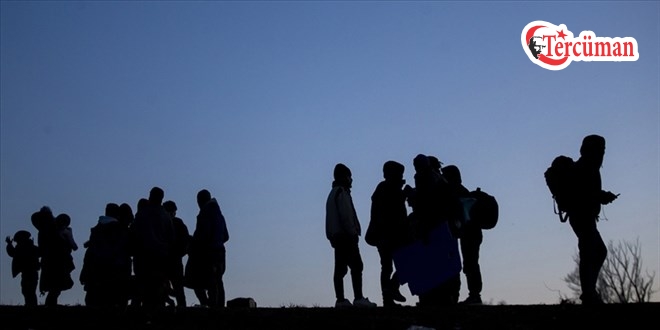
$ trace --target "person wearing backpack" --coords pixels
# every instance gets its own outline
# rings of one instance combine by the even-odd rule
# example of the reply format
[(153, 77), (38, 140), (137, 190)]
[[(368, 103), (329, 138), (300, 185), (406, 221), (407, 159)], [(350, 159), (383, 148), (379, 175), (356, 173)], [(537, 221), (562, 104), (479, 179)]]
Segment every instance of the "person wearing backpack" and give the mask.
[(70, 222), (70, 217), (66, 214), (61, 214), (54, 218), (50, 207), (44, 206), (40, 211), (33, 213), (31, 219), (33, 224), (38, 231), (37, 237), (39, 253), (41, 257), (41, 272), (39, 280), (39, 290), (42, 294), (46, 294), (45, 305), (52, 307), (57, 306), (59, 297), (63, 291), (71, 289), (74, 283), (71, 277), (71, 273), (75, 268), (74, 262), (71, 253), (73, 248), (70, 243), (66, 238), (60, 235), (60, 229), (65, 228), (67, 223)]
[[(466, 278), (468, 290), (468, 297), (460, 304), (473, 305), (482, 303), (481, 296), (482, 287), (483, 285), (479, 262), (479, 258), (480, 246), (483, 240), (482, 227), (475, 221), (462, 222), (460, 241), (460, 247), (463, 260), (463, 272)], [(449, 185), (451, 193), (458, 198), (470, 198), (470, 191), (463, 185), (460, 171), (458, 167), (454, 165), (448, 165), (443, 168), (443, 174)]]
[(598, 135), (589, 135), (584, 138), (580, 150), (580, 158), (575, 162), (573, 179), (574, 201), (571, 208), (567, 211), (569, 222), (578, 239), (579, 259), (579, 273), (582, 293), (580, 297), (583, 305), (603, 304), (602, 300), (596, 289), (596, 284), (599, 273), (607, 255), (607, 248), (597, 228), (598, 218), (602, 205), (608, 204), (615, 200), (618, 196), (609, 191), (603, 190), (600, 172), (604, 157), (605, 149), (605, 139)]

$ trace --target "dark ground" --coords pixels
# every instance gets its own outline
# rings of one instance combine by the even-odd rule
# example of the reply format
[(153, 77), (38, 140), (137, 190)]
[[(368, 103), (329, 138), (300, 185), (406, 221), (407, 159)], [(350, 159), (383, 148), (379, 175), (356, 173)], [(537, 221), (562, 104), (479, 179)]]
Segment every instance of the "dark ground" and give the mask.
[(21, 306), (0, 306), (0, 324), (2, 330), (17, 329), (27, 330), (62, 329), (70, 330), (81, 329), (233, 329), (388, 329), (406, 330), (412, 326), (423, 326), (437, 329), (628, 329), (656, 329), (660, 323), (660, 303), (616, 304), (596, 306), (566, 305), (534, 305), (460, 306), (444, 308), (426, 309), (415, 307), (336, 310), (332, 308), (273, 308), (213, 310), (201, 308), (189, 308), (163, 311), (154, 315), (149, 325), (142, 310), (102, 310), (79, 306), (63, 306), (54, 308), (38, 307), (29, 309)]

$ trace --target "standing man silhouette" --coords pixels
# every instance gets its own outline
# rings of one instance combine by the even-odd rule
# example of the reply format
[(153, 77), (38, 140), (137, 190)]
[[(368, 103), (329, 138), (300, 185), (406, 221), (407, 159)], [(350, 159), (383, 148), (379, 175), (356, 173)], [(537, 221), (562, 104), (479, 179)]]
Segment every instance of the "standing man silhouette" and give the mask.
[[(480, 247), (483, 241), (483, 235), (482, 230), (477, 223), (471, 221), (464, 224), (461, 230), (460, 243), (461, 254), (463, 259), (463, 272), (467, 281), (468, 292), (468, 296), (461, 304), (475, 305), (482, 304), (481, 293), (483, 285), (481, 272), (479, 263)], [(456, 199), (467, 198), (471, 195), (469, 191), (462, 183), (462, 179), (460, 171), (458, 167), (454, 165), (450, 165), (443, 168), (443, 173), (449, 185), (451, 192)]]
[(393, 265), (393, 253), (404, 244), (407, 238), (407, 211), (405, 203), (406, 199), (403, 189), (405, 182), (403, 178), (405, 167), (401, 164), (391, 160), (384, 163), (383, 168), (383, 174), (384, 180), (378, 184), (371, 198), (371, 218), (365, 238), (367, 243), (377, 247), (380, 258), (381, 268), (380, 281), (383, 303), (384, 307), (399, 306), (394, 301), (405, 302), (406, 298), (399, 291), (400, 284)]
[(195, 230), (191, 239), (188, 262), (186, 266), (184, 282), (187, 282), (187, 287), (192, 288), (202, 306), (224, 308), (226, 300), (223, 278), (226, 270), (226, 251), (225, 244), (230, 240), (225, 218), (217, 201), (207, 189), (201, 189), (197, 195), (197, 202), (199, 209)]
[(190, 236), (189, 231), (183, 220), (176, 216), (178, 208), (174, 201), (169, 200), (163, 203), (163, 206), (166, 212), (170, 215), (175, 233), (174, 247), (172, 255), (170, 274), (170, 281), (176, 301), (177, 307), (186, 307), (186, 299), (184, 289), (184, 268), (182, 258), (188, 254), (188, 250), (191, 237)]
[(596, 284), (599, 273), (607, 255), (607, 249), (597, 228), (597, 223), (601, 205), (609, 204), (618, 197), (611, 192), (602, 190), (602, 183), (599, 169), (603, 162), (605, 150), (605, 139), (598, 135), (589, 135), (584, 138), (580, 150), (580, 157), (575, 164), (574, 186), (576, 199), (575, 206), (568, 212), (569, 222), (578, 239), (579, 257), (580, 257), (579, 270), (582, 293), (580, 297), (583, 305), (603, 304), (600, 294), (596, 290)]
[[(361, 230), (350, 192), (352, 185), (352, 175), (350, 169), (343, 164), (339, 163), (334, 167), (334, 180), (326, 204), (326, 236), (335, 250), (335, 260), (333, 281), (336, 297), (335, 307), (376, 307), (375, 303), (370, 302), (368, 298), (363, 296), (362, 287), (362, 278), (363, 264), (358, 245)], [(345, 297), (343, 280), (349, 269), (351, 269), (351, 276), (354, 295), (354, 301), (352, 305)]]
[(136, 241), (134, 256), (135, 274), (138, 281), (144, 306), (152, 310), (165, 306), (167, 295), (166, 291), (169, 278), (169, 268), (174, 248), (175, 238), (174, 226), (170, 217), (162, 206), (164, 191), (159, 187), (154, 187), (150, 190), (148, 203), (138, 209), (133, 226)]

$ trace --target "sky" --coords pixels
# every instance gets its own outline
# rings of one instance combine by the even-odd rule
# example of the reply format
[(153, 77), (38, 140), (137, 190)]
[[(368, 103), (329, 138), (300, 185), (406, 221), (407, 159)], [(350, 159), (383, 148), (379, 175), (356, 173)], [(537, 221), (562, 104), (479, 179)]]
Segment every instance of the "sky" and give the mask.
[[(412, 159), (419, 153), (437, 156), (444, 163), (459, 166), (467, 189), (481, 188), (497, 198), (500, 209), (498, 226), (485, 232), (480, 258), (484, 286), (481, 299), (492, 304), (555, 304), (570, 291), (561, 278), (572, 271), (578, 242), (569, 225), (559, 221), (542, 174), (556, 155), (578, 156), (583, 136), (600, 133), (608, 142), (602, 173), (603, 188), (622, 195), (602, 211), (598, 227), (605, 241), (640, 241), (644, 268), (655, 275), (654, 289), (660, 291), (660, 2), (598, 2), (304, 1), (221, 2), (140, 1), (67, 2), (1, 1), (0, 20), (0, 238), (25, 229), (37, 237), (29, 216), (43, 205), (71, 216), (74, 237), (81, 246), (109, 202), (128, 203), (133, 207), (157, 185), (178, 205), (178, 215), (193, 232), (197, 211), (196, 192), (207, 188), (219, 202), (228, 224), (226, 298), (253, 297), (259, 306), (334, 306), (333, 251), (325, 236), (325, 202), (331, 187), (333, 166), (343, 162), (353, 171), (353, 201), (363, 229), (368, 226), (371, 194), (382, 179), (382, 163), (392, 159), (406, 165), (406, 182), (413, 183)], [(585, 29), (605, 37), (634, 37), (638, 43), (639, 59), (634, 62), (574, 62), (561, 71), (547, 70), (531, 62), (519, 42), (525, 25), (537, 20), (566, 25), (576, 36)], [(378, 250), (360, 240), (365, 296), (381, 305)], [(11, 278), (11, 260), (3, 250), (0, 254), (0, 304), (23, 304), (19, 278)], [(78, 281), (84, 250), (74, 252), (76, 286), (61, 295), (60, 304), (84, 304), (84, 291)], [(411, 306), (419, 300), (404, 286), (402, 291)], [(186, 290), (189, 305), (198, 303), (191, 290)], [(468, 293), (462, 275), (461, 301)], [(345, 280), (348, 298), (352, 299), (349, 276)]]

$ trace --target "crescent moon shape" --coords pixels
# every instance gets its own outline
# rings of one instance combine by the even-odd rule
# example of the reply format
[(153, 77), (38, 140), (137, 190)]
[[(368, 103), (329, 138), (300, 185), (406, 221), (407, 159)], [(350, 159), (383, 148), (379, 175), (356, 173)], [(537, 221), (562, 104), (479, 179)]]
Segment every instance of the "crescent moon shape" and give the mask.
[(525, 44), (529, 44), (530, 37), (531, 38), (534, 34), (534, 33), (537, 29), (545, 27), (546, 26), (540, 25), (532, 27), (528, 30), (526, 35)]
[(562, 64), (566, 62), (568, 58), (567, 56), (564, 57), (560, 59), (552, 59), (542, 54), (539, 54), (539, 60), (546, 64), (554, 66), (557, 66)]

